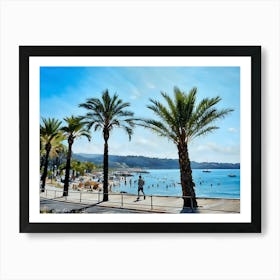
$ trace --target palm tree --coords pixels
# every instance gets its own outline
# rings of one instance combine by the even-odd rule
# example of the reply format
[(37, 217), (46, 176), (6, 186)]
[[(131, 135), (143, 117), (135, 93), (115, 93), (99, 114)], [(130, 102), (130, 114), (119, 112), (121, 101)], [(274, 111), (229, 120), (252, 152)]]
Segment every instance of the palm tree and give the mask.
[(134, 121), (137, 119), (133, 118), (134, 113), (125, 109), (131, 105), (119, 98), (117, 94), (115, 94), (111, 97), (107, 89), (102, 94), (101, 99), (93, 98), (87, 99), (86, 103), (79, 104), (79, 107), (82, 107), (88, 110), (88, 112), (85, 116), (88, 121), (88, 126), (90, 129), (93, 125), (95, 131), (100, 129), (102, 130), (104, 141), (103, 175), (104, 177), (103, 188), (103, 201), (108, 201), (108, 142), (111, 132), (114, 127), (123, 128), (128, 135), (130, 140), (133, 132), (133, 128), (135, 125)]
[(72, 160), (71, 161), (72, 177), (72, 178), (76, 178), (78, 171), (80, 170), (81, 162), (74, 159)]
[(48, 169), (49, 155), (52, 148), (52, 143), (58, 139), (55, 139), (60, 137), (59, 130), (60, 124), (61, 126), (61, 121), (57, 120), (58, 119), (51, 118), (45, 119), (47, 118), (42, 118), (42, 122), (43, 122), (40, 126), (40, 134), (41, 144), (43, 143), (44, 148), (45, 150), (45, 154), (44, 169), (41, 178), (42, 183), (41, 190), (43, 193), (45, 190), (45, 183), (47, 175)]
[(94, 170), (96, 168), (95, 164), (91, 162), (84, 162), (85, 168), (87, 173), (91, 173), (93, 169)]
[(71, 161), (72, 177), (74, 178), (78, 176), (78, 174), (83, 176), (84, 174), (84, 170), (85, 172), (86, 167), (85, 163), (77, 160), (73, 160)]
[[(150, 129), (159, 135), (169, 139), (177, 146), (179, 158), (180, 173), (182, 190), (182, 194), (184, 198), (184, 207), (197, 207), (196, 195), (194, 189), (195, 185), (193, 181), (188, 149), (188, 144), (194, 139), (200, 136), (205, 135), (219, 128), (213, 124), (213, 122), (226, 116), (233, 109), (225, 109), (219, 110), (214, 106), (222, 100), (219, 96), (212, 98), (205, 98), (196, 105), (196, 100), (197, 88), (192, 88), (188, 94), (182, 92), (179, 88), (175, 87), (174, 90), (174, 101), (170, 96), (165, 93), (161, 93), (162, 96), (167, 104), (167, 106), (153, 99), (150, 99), (151, 105), (146, 106), (156, 114), (159, 120), (147, 119), (143, 120), (142, 125), (143, 126)], [(192, 198), (187, 198), (184, 196), (189, 196)]]
[(86, 136), (89, 141), (91, 140), (91, 136), (88, 129), (84, 128), (87, 123), (83, 121), (84, 117), (78, 117), (70, 116), (72, 117), (64, 118), (64, 121), (68, 124), (60, 129), (65, 133), (63, 134), (67, 137), (68, 145), (68, 151), (67, 155), (66, 168), (64, 186), (63, 196), (68, 196), (69, 180), (69, 175), (71, 166), (72, 146), (74, 142), (74, 140), (78, 138), (84, 136), (85, 138)]
[[(49, 153), (49, 158), (52, 159), (53, 159), (53, 163), (57, 166), (61, 165), (61, 161), (66, 152), (67, 147), (61, 142), (67, 139), (64, 136), (61, 131), (59, 131), (57, 135), (51, 141), (51, 149)], [(48, 137), (44, 136), (40, 136), (40, 170), (42, 169), (44, 162), (46, 153), (45, 146), (48, 140)]]
[[(53, 161), (54, 167), (55, 167), (57, 172), (56, 175), (57, 175), (59, 171), (58, 167), (65, 161), (66, 161), (67, 155), (67, 146), (63, 144), (59, 146), (58, 146), (54, 155), (54, 157), (55, 157)], [(63, 140), (66, 140), (65, 136), (63, 134)]]

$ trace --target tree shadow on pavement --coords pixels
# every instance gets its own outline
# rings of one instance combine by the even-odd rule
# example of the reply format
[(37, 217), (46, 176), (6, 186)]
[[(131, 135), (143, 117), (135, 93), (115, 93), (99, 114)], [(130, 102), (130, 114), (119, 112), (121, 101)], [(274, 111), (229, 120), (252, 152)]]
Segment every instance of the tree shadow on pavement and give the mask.
[(89, 208), (91, 208), (95, 206), (97, 206), (103, 202), (101, 201), (94, 204), (91, 204), (87, 206), (77, 209), (73, 209), (69, 212), (72, 213), (80, 213), (84, 211)]

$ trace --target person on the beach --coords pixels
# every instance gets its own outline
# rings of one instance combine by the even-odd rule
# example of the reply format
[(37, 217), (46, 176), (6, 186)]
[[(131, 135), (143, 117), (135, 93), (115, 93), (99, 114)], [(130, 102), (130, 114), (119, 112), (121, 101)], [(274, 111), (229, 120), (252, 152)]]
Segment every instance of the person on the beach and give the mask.
[(138, 183), (138, 195), (137, 200), (139, 200), (140, 196), (140, 192), (141, 190), (144, 196), (144, 200), (145, 198), (145, 194), (143, 188), (143, 187), (145, 183), (141, 176), (139, 176)]

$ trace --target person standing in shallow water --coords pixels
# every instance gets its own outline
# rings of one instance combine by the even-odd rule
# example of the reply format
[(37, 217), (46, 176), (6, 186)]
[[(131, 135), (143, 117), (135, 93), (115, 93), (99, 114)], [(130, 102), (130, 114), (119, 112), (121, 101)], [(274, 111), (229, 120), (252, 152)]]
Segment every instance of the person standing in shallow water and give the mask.
[(140, 174), (138, 181), (138, 195), (137, 200), (139, 200), (140, 196), (140, 192), (141, 190), (144, 196), (144, 200), (145, 199), (145, 195), (143, 187), (145, 183), (145, 182), (142, 178)]

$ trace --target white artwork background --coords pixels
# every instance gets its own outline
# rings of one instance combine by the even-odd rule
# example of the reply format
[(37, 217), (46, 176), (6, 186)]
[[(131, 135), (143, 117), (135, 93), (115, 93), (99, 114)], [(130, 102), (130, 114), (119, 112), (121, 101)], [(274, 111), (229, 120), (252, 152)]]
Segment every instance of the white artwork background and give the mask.
[[(25, 279), (33, 280), (48, 279), (54, 280), (117, 279), (161, 279), (200, 280), (204, 279), (221, 280), (227, 279), (236, 280), (280, 280), (280, 244), (280, 196), (279, 147), (280, 139), (279, 122), (280, 118), (279, 99), (280, 4), (278, 0), (237, 0), (143, 1), (40, 1), (19, 1), (1, 0), (0, 5), (0, 125), (1, 132), (0, 145), (0, 280)], [(225, 45), (262, 45), (262, 234), (257, 234), (85, 234), (19, 234), (19, 118), (18, 45)]]

